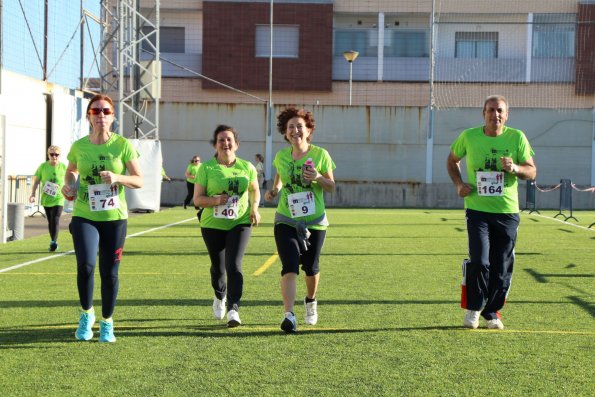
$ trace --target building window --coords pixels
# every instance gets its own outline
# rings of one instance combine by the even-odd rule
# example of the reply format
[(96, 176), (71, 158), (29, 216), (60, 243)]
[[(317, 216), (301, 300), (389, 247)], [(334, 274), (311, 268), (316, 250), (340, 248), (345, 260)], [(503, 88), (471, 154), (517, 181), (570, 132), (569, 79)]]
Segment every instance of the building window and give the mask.
[[(160, 53), (185, 53), (185, 27), (159, 27), (160, 39)], [(142, 50), (154, 53), (154, 48), (143, 40), (142, 46)], [(148, 37), (148, 38), (152, 45), (156, 46), (156, 39), (154, 33)], [(155, 29), (144, 27), (142, 29), (143, 35), (147, 35)]]
[(388, 57), (429, 57), (429, 45), (427, 31), (389, 30), (391, 29), (385, 31), (384, 55)]
[(378, 34), (376, 29), (335, 29), (334, 46), (334, 56), (342, 56), (345, 51), (353, 50), (359, 52), (361, 56), (376, 56), (377, 52), (377, 48)]
[(498, 32), (455, 32), (455, 58), (497, 58), (498, 54)]
[[(299, 58), (299, 26), (295, 25), (273, 25), (273, 58)], [(256, 25), (256, 29), (255, 36), (256, 40), (255, 47), (256, 57), (264, 57), (268, 58), (270, 54), (270, 25)]]
[(575, 57), (575, 22), (576, 18), (574, 14), (535, 14), (533, 22), (532, 56), (536, 58), (550, 58), (571, 57)]

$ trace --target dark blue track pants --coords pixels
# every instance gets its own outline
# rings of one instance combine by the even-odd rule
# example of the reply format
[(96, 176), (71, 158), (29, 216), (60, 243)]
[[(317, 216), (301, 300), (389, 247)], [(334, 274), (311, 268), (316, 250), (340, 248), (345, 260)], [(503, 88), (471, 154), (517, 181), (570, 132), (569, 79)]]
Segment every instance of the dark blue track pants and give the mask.
[(118, 272), (127, 230), (127, 220), (104, 221), (100, 222), (74, 216), (70, 225), (70, 231), (72, 235), (77, 263), (77, 283), (80, 302), (83, 309), (88, 310), (93, 306), (94, 272), (98, 253), (99, 253), (99, 270), (101, 281), (102, 317), (109, 318), (113, 316), (119, 285)]
[(461, 302), (465, 309), (480, 311), (483, 317), (489, 320), (498, 318), (498, 311), (504, 306), (511, 284), (515, 254), (514, 250), (520, 218), (519, 213), (505, 214), (488, 213), (467, 209), (466, 214), (470, 260), (464, 263), (464, 283), (466, 287), (466, 301)]

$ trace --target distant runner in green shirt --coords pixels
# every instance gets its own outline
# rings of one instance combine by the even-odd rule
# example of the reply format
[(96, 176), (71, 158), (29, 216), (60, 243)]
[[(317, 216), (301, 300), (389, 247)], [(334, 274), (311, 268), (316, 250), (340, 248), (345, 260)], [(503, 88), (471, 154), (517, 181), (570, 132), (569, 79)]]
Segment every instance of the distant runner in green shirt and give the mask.
[(184, 209), (190, 204), (193, 198), (194, 192), (194, 182), (196, 178), (197, 173), (201, 166), (201, 160), (199, 156), (195, 154), (190, 161), (185, 172), (186, 183), (187, 189), (187, 196), (185, 197), (183, 205)]
[[(508, 103), (503, 96), (495, 95), (485, 99), (483, 111), (484, 126), (464, 130), (451, 146), (451, 151), (447, 161), (447, 169), (460, 197), (464, 198), (465, 202), (469, 251), (470, 258), (463, 261), (463, 277), (461, 301), (462, 308), (466, 309), (463, 323), (465, 327), (476, 329), (479, 325), (479, 316), (485, 317), (488, 329), (504, 329), (499, 310), (503, 307), (510, 289), (515, 255), (514, 249), (520, 220), (518, 198), (518, 179), (534, 180), (537, 172), (533, 159), (534, 153), (526, 137), (522, 131), (505, 126), (508, 116), (509, 108)], [(460, 160), (466, 156), (467, 182), (463, 181), (460, 168)]]
[[(97, 94), (91, 99), (87, 108), (87, 116), (92, 129), (91, 134), (74, 142), (68, 155), (69, 162), (62, 191), (66, 198), (75, 201), (70, 229), (73, 239), (77, 265), (77, 284), (81, 309), (78, 328), (75, 333), (76, 340), (90, 340), (93, 336), (92, 327), (95, 321), (95, 312), (93, 306), (94, 277), (97, 258), (99, 255), (99, 271), (101, 282), (102, 319), (100, 323), (99, 342), (115, 342), (112, 317), (115, 307), (119, 284), (118, 272), (126, 236), (128, 212), (125, 197), (125, 187), (134, 189), (143, 187), (143, 179), (136, 150), (126, 138), (111, 132), (111, 126), (114, 121), (114, 104), (109, 96)], [(78, 176), (79, 182), (78, 190), (75, 184)]]
[(220, 124), (213, 133), (213, 143), (217, 155), (201, 166), (194, 182), (194, 206), (204, 208), (200, 221), (201, 232), (211, 260), (211, 283), (214, 291), (213, 312), (215, 318), (221, 321), (227, 311), (227, 327), (235, 327), (241, 325), (239, 313), (240, 302), (243, 292), (242, 260), (251, 234), (251, 227), (260, 224), (259, 204), (260, 194), (255, 167), (248, 161), (236, 157), (236, 152), (239, 146), (238, 134), (234, 128)]
[(315, 121), (311, 112), (293, 107), (288, 107), (278, 115), (277, 127), (279, 132), (290, 145), (277, 153), (273, 162), (277, 172), (271, 189), (265, 193), (265, 200), (271, 201), (278, 196), (278, 203), (275, 218), (274, 234), (278, 253), (282, 263), (281, 289), (284, 308), (284, 317), (280, 328), (287, 333), (295, 333), (297, 329), (297, 322), (294, 312), (294, 304), (297, 291), (296, 281), (301, 263), (305, 276), (307, 294), (304, 299), (305, 323), (309, 325), (316, 325), (318, 318), (316, 295), (319, 281), (319, 258), (325, 239), (328, 222), (325, 209), (324, 192), (333, 192), (335, 188), (333, 171), (336, 167), (328, 152), (323, 148), (310, 144), (315, 128)]
[(47, 150), (48, 160), (39, 166), (33, 178), (33, 184), (31, 194), (29, 200), (32, 204), (36, 199), (37, 186), (41, 186), (41, 198), (40, 203), (44, 208), (51, 240), (48, 251), (53, 252), (58, 249), (58, 244), (59, 224), (64, 205), (64, 197), (61, 192), (66, 171), (66, 165), (59, 161), (61, 150), (58, 146), (52, 145)]

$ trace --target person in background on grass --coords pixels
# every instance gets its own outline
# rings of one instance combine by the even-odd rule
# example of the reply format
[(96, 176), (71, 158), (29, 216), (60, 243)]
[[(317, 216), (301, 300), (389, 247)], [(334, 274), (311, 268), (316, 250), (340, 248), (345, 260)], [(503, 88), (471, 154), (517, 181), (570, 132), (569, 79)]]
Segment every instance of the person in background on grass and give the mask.
[[(486, 320), (488, 329), (504, 329), (499, 310), (504, 306), (511, 284), (518, 227), (520, 222), (518, 196), (518, 179), (534, 180), (537, 172), (533, 157), (534, 153), (523, 131), (505, 126), (509, 113), (508, 101), (502, 96), (494, 95), (486, 98), (483, 109), (484, 125), (464, 130), (453, 143), (447, 161), (447, 169), (460, 197), (464, 197), (468, 237), (469, 259), (463, 260), (463, 277), (461, 307), (466, 309), (463, 326), (474, 329), (478, 327), (480, 315)], [(460, 168), (460, 160), (466, 156), (467, 184), (463, 181)]]
[(316, 295), (319, 281), (319, 258), (325, 239), (328, 222), (325, 211), (324, 192), (333, 192), (335, 188), (333, 171), (336, 167), (328, 152), (323, 148), (310, 144), (315, 128), (315, 121), (311, 112), (293, 107), (288, 107), (278, 115), (278, 131), (290, 145), (277, 153), (273, 163), (277, 171), (271, 190), (266, 192), (265, 199), (270, 202), (279, 195), (277, 210), (275, 216), (274, 234), (277, 250), (282, 263), (281, 279), (280, 284), (285, 314), (280, 328), (287, 333), (296, 333), (297, 323), (294, 313), (294, 306), (297, 290), (296, 283), (300, 263), (305, 274), (307, 294), (304, 299), (306, 324), (315, 325), (318, 319)]
[(200, 223), (202, 236), (211, 259), (211, 283), (214, 290), (213, 313), (216, 319), (222, 320), (227, 310), (227, 327), (235, 327), (241, 325), (239, 313), (240, 300), (243, 293), (242, 259), (251, 235), (251, 227), (259, 224), (261, 219), (258, 209), (260, 197), (256, 169), (251, 163), (236, 156), (239, 145), (238, 135), (234, 128), (224, 125), (220, 125), (214, 130), (212, 143), (216, 151), (215, 156), (200, 167), (196, 176), (193, 201), (195, 206), (204, 208)]
[(64, 197), (61, 192), (66, 171), (66, 165), (58, 160), (61, 153), (60, 147), (51, 145), (47, 150), (48, 160), (39, 166), (33, 178), (33, 183), (29, 203), (35, 203), (37, 187), (41, 186), (41, 204), (44, 208), (51, 240), (48, 251), (53, 252), (58, 249), (58, 242), (59, 224), (64, 205)]
[(201, 165), (201, 161), (199, 156), (195, 154), (190, 161), (185, 172), (186, 183), (187, 187), (187, 195), (184, 201), (183, 206), (185, 210), (193, 199), (194, 191), (194, 181)]
[[(102, 314), (103, 318), (100, 322), (99, 342), (115, 342), (112, 317), (115, 307), (119, 284), (118, 273), (126, 236), (128, 215), (124, 188), (142, 188), (143, 178), (139, 164), (137, 151), (127, 139), (110, 131), (114, 119), (114, 104), (109, 96), (98, 94), (91, 99), (87, 108), (87, 116), (92, 129), (91, 134), (74, 142), (67, 157), (69, 162), (62, 192), (67, 199), (76, 199), (69, 231), (72, 235), (77, 264), (77, 284), (81, 307), (79, 325), (75, 333), (76, 340), (90, 340), (93, 336), (92, 327), (96, 319), (93, 304), (94, 275), (97, 257), (99, 252), (99, 271), (101, 282)], [(80, 183), (77, 190), (75, 184), (78, 175)]]
[(265, 188), (266, 188), (265, 184), (264, 161), (264, 157), (260, 154), (256, 154), (255, 157), (255, 166), (257, 173), (257, 178), (261, 195), (261, 197), (259, 205), (262, 206), (264, 203), (264, 195), (263, 193)]

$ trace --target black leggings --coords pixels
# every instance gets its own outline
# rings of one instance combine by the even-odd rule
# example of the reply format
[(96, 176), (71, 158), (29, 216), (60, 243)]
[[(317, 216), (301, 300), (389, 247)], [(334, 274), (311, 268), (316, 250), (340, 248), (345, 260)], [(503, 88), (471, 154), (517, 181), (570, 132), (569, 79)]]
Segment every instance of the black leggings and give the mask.
[(72, 235), (77, 263), (77, 285), (81, 307), (85, 310), (90, 309), (93, 305), (94, 273), (98, 251), (99, 251), (99, 270), (101, 281), (102, 317), (109, 318), (113, 315), (119, 286), (118, 272), (127, 230), (127, 220), (103, 221), (94, 221), (79, 217), (73, 217), (70, 226), (70, 231)]
[[(193, 198), (194, 192), (194, 183), (186, 181), (187, 189), (187, 195), (184, 201), (184, 207), (185, 207), (191, 203)], [(192, 205), (194, 205), (193, 202)]]
[(234, 304), (238, 305), (242, 296), (243, 286), (242, 259), (251, 235), (251, 225), (239, 225), (228, 231), (216, 229), (206, 228), (201, 229), (203, 239), (207, 247), (211, 262), (211, 281), (215, 294), (218, 299), (222, 299), (227, 295), (227, 309), (230, 310)]
[(48, 228), (51, 240), (56, 242), (58, 238), (60, 217), (63, 210), (63, 206), (59, 206), (47, 207), (44, 206), (46, 216), (48, 223)]

